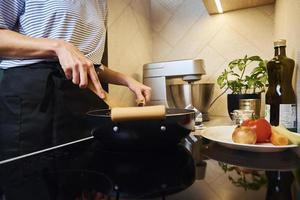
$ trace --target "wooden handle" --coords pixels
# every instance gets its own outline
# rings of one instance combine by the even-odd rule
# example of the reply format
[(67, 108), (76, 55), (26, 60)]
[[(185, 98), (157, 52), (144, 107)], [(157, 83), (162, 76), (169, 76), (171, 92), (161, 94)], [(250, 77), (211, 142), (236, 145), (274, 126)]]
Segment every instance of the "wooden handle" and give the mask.
[(166, 109), (164, 105), (157, 105), (159, 106), (155, 106), (135, 107), (120, 107), (112, 108), (111, 111), (111, 117), (112, 121), (118, 122), (121, 121), (142, 120), (155, 119), (165, 119)]
[(120, 107), (120, 105), (115, 99), (111, 97), (111, 95), (106, 92), (105, 93), (105, 98), (103, 100), (110, 108), (119, 107)]
[[(119, 104), (112, 98), (111, 97), (108, 93), (104, 91), (105, 93), (105, 97), (106, 98), (102, 99), (110, 108), (115, 107), (119, 107)], [(91, 82), (90, 80), (89, 83), (87, 87), (88, 88), (98, 96), (97, 92), (94, 86)]]

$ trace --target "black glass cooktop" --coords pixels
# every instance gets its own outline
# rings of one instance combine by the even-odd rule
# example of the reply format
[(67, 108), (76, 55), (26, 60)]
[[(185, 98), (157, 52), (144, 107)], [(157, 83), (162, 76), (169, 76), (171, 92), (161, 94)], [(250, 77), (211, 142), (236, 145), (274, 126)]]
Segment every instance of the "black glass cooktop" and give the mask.
[(118, 152), (106, 151), (99, 146), (95, 140), (91, 138), (85, 141), (14, 160), (0, 164), (0, 200), (62, 200), (147, 199), (189, 200), (254, 199), (281, 199), (285, 200), (292, 199), (300, 199), (300, 157), (293, 151), (288, 151), (277, 153), (255, 153), (231, 150), (197, 137), (198, 142), (186, 141), (175, 148), (151, 152), (147, 151), (136, 152)]

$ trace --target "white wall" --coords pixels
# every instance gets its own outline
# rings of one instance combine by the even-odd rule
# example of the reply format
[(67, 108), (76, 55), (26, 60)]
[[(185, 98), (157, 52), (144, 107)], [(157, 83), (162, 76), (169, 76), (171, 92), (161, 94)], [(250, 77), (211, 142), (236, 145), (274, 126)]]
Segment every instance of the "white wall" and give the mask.
[[(108, 19), (108, 56), (109, 58), (108, 63), (110, 68), (132, 76), (142, 82), (142, 68), (143, 64), (152, 60), (152, 43), (150, 21), (150, 0), (108, 0), (108, 8), (109, 12)], [(110, 85), (109, 87), (111, 95), (119, 101), (121, 105), (127, 106), (134, 105), (135, 98), (131, 92), (127, 88), (118, 86)]]
[[(258, 55), (265, 59), (270, 60), (273, 56), (273, 42), (274, 12), (274, 5), (270, 5), (261, 7), (247, 9), (215, 15), (209, 15), (206, 10), (202, 0), (151, 0), (151, 20), (153, 32), (153, 61), (200, 58), (205, 59), (207, 75), (203, 79), (204, 82), (215, 82), (218, 75), (223, 71), (225, 66), (233, 59), (246, 55)], [(224, 94), (208, 112), (215, 115), (227, 115), (226, 98)], [(221, 92), (216, 84), (214, 97)]]

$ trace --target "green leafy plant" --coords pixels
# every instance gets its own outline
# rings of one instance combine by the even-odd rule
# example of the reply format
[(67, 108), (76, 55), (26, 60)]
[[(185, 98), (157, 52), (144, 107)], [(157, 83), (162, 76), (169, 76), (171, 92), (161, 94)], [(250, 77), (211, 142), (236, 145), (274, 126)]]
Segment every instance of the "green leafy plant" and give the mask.
[[(255, 93), (259, 93), (264, 91), (267, 80), (266, 62), (258, 56), (254, 56), (248, 57), (246, 54), (245, 57), (240, 59), (236, 59), (230, 62), (227, 67), (218, 78), (217, 82), (221, 89), (225, 89), (226, 90), (230, 89), (234, 94)], [(253, 66), (251, 65), (253, 68), (250, 74), (246, 74), (246, 69), (251, 66), (249, 65), (254, 63), (257, 65)]]
[[(216, 101), (216, 100), (229, 90), (231, 90), (233, 94), (239, 94), (260, 93), (265, 91), (266, 85), (268, 81), (266, 66), (266, 61), (261, 58), (262, 57), (256, 56), (250, 56), (250, 58), (246, 55), (242, 58), (233, 60), (229, 63), (227, 67), (217, 79), (217, 83), (220, 87), (220, 88), (225, 90), (221, 94), (214, 99), (210, 105), (211, 107)], [(249, 74), (245, 72), (250, 69), (251, 70)]]

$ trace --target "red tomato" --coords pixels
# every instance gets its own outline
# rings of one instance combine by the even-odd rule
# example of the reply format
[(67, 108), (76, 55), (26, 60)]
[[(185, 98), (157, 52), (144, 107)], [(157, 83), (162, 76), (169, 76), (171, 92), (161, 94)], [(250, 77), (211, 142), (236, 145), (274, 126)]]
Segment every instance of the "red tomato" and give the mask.
[(271, 136), (271, 126), (268, 121), (263, 118), (259, 118), (261, 119), (251, 120), (245, 120), (242, 124), (242, 126), (247, 126), (251, 128), (255, 131), (257, 138), (257, 143), (259, 143), (268, 142)]

